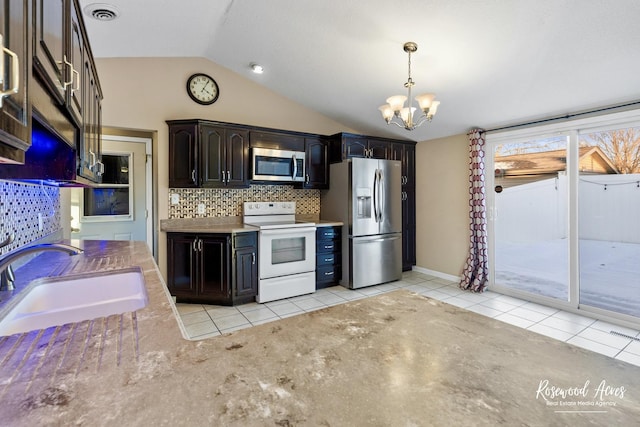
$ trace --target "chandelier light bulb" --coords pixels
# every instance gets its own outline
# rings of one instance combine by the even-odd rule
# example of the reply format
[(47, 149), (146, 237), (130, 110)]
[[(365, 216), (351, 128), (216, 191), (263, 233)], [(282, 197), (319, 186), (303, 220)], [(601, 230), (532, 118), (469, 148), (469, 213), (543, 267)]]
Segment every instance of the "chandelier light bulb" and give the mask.
[(407, 96), (399, 95), (388, 97), (386, 101), (392, 110), (397, 113), (398, 112), (404, 107), (404, 104), (407, 99)]
[(379, 108), (386, 122), (389, 123), (393, 117), (394, 116), (394, 112), (392, 108), (391, 108), (389, 104), (386, 104), (379, 107)]
[(434, 101), (431, 105), (431, 106), (428, 112), (427, 117), (430, 120), (436, 113), (438, 107), (440, 103), (440, 101)]
[(431, 107), (433, 100), (436, 96), (433, 94), (422, 94), (424, 95), (419, 95), (415, 97), (415, 99), (418, 103), (420, 109), (424, 111), (426, 109), (427, 111)]
[(416, 108), (414, 107), (408, 108), (410, 107), (405, 107), (400, 110), (400, 116), (404, 123), (409, 123), (412, 121), (414, 112), (415, 112)]

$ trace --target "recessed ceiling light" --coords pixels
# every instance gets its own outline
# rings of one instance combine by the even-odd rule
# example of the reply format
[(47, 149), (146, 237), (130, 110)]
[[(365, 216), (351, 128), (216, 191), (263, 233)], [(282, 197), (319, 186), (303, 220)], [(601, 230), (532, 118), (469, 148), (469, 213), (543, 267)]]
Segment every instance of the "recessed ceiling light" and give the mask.
[(119, 10), (114, 6), (110, 4), (104, 3), (94, 3), (87, 5), (84, 9), (85, 14), (97, 20), (102, 21), (112, 21), (116, 19), (120, 14)]
[(260, 65), (256, 63), (251, 63), (250, 66), (253, 72), (257, 74), (261, 74), (264, 72), (264, 68)]

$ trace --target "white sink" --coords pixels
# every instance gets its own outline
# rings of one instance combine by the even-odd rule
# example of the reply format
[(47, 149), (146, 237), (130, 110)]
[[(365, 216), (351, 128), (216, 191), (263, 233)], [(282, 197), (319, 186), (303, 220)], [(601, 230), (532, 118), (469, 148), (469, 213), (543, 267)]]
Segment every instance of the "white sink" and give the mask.
[(71, 276), (39, 279), (29, 284), (25, 290), (0, 311), (0, 336), (3, 336), (88, 320), (137, 310), (146, 306), (148, 302), (143, 272), (137, 267)]

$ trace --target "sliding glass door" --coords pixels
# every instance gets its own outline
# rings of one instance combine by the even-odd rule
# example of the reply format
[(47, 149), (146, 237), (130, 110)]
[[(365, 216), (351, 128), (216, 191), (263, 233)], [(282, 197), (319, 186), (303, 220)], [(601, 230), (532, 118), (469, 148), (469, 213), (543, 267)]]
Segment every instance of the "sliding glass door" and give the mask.
[(486, 175), (489, 243), (490, 289), (529, 300), (572, 311), (584, 311), (605, 319), (614, 319), (640, 326), (640, 195), (640, 111), (629, 111), (610, 115), (487, 135), (486, 167), (494, 172)]
[(494, 259), (495, 284), (517, 291), (521, 291), (565, 301), (569, 299), (569, 264), (567, 158), (568, 137), (561, 135), (550, 137), (536, 138), (501, 144), (493, 145), (494, 179), (493, 191)]
[(579, 178), (579, 301), (580, 305), (640, 317), (640, 127), (625, 127), (615, 129), (584, 132), (579, 135), (580, 149)]

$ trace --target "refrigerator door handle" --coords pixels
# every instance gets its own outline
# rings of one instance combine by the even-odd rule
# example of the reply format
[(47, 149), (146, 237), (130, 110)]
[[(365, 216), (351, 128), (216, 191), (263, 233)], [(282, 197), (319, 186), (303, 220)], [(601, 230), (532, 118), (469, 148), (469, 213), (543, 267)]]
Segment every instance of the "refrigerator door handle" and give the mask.
[(374, 219), (377, 223), (378, 221), (379, 211), (378, 196), (379, 198), (378, 191), (378, 169), (376, 169), (374, 173), (373, 190), (373, 199)]
[(385, 196), (386, 196), (385, 192), (385, 188), (383, 179), (384, 179), (383, 175), (383, 171), (382, 169), (378, 169), (379, 179), (378, 177), (379, 193), (379, 222), (383, 222), (383, 208), (385, 205)]

